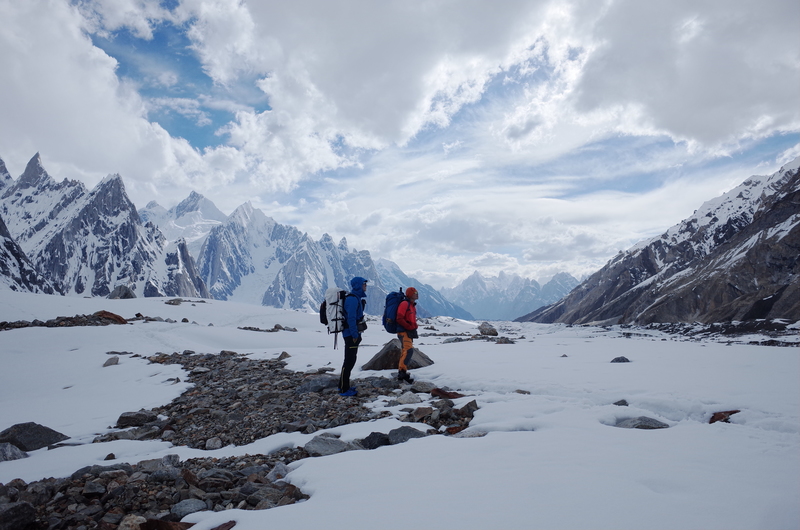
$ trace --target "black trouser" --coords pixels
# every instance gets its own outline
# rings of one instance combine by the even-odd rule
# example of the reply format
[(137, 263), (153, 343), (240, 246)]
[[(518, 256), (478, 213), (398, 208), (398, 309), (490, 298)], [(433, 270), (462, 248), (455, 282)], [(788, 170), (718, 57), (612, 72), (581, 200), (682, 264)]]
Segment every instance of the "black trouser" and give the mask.
[(350, 387), (350, 377), (352, 370), (356, 363), (357, 358), (358, 346), (361, 341), (361, 337), (355, 338), (349, 336), (344, 338), (345, 346), (344, 361), (339, 382), (339, 388), (340, 392), (346, 392)]

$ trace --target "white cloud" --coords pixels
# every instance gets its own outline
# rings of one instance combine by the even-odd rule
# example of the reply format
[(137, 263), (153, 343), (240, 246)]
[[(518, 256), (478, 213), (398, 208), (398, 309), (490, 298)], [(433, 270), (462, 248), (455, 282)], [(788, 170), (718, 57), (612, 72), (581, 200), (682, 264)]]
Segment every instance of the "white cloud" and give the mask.
[(640, 2), (625, 0), (610, 3), (607, 11), (593, 28), (592, 38), (596, 45), (579, 82), (576, 104), (580, 111), (619, 107), (636, 109), (644, 123), (679, 140), (685, 140), (709, 147), (736, 143), (742, 138), (759, 137), (783, 130), (796, 130), (800, 124), (797, 89), (800, 84), (800, 44), (796, 24), (800, 17), (800, 4), (791, 0), (760, 3), (738, 0), (724, 3), (683, 1), (665, 2)]
[[(247, 200), (270, 207), (268, 212), (317, 236), (326, 231), (438, 281), (451, 281), (472, 272), (473, 264), (505, 263), (511, 269), (540, 277), (555, 273), (553, 261), (566, 260), (574, 275), (584, 274), (621, 248), (677, 222), (699, 204), (749, 175), (752, 159), (778, 164), (798, 152), (785, 146), (712, 173), (693, 170), (719, 155), (735, 156), (778, 132), (800, 132), (800, 41), (795, 27), (800, 7), (795, 1), (666, 2), (510, 0), (502, 3), (437, 1), (382, 2), (302, 0), (291, 2), (243, 2), (239, 0), (184, 0), (170, 12), (156, 0), (44, 0), (37, 2), (0, 1), (0, 123), (0, 155), (17, 175), (34, 152), (41, 151), (49, 171), (59, 178), (80, 178), (92, 185), (109, 172), (121, 172), (134, 201), (141, 206), (152, 198), (169, 206), (195, 188), (228, 212)], [(192, 99), (145, 99), (137, 92), (142, 85), (175, 87), (187, 81), (165, 64), (140, 62), (144, 78), (119, 80), (116, 61), (94, 46), (85, 31), (108, 36), (123, 28), (146, 40), (164, 23), (183, 25), (203, 68), (219, 91)], [(147, 109), (161, 105), (207, 126), (212, 109), (232, 112), (234, 118), (217, 132), (225, 144), (202, 151), (147, 120)], [(255, 90), (266, 97), (271, 110), (261, 111), (253, 101), (236, 95)], [(627, 191), (625, 178), (642, 183)]]

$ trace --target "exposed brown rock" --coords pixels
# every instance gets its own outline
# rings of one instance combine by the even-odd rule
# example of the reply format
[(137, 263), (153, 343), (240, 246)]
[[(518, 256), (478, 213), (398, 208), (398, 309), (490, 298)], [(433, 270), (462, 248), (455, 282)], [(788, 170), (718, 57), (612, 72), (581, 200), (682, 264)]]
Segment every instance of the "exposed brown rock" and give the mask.
[(729, 419), (731, 415), (741, 412), (740, 410), (731, 410), (718, 412), (713, 413), (709, 422), (709, 424), (713, 424), (713, 423), (721, 421), (722, 422), (729, 423)]

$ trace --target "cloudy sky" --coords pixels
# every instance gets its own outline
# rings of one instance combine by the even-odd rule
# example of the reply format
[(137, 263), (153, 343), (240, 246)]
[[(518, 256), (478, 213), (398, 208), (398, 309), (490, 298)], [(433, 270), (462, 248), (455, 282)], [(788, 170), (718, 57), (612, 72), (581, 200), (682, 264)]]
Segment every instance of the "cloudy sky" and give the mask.
[(52, 177), (79, 179), (91, 188), (108, 173), (119, 173), (138, 208), (153, 200), (170, 208), (194, 190), (211, 199), (226, 214), (248, 200), (281, 223), (294, 225), (317, 238), (325, 233), (397, 263), (409, 274), (436, 287), (451, 286), (476, 270), (491, 276), (503, 270), (542, 280), (563, 269), (578, 277), (596, 270), (617, 252), (682, 220), (702, 204), (754, 174), (770, 174), (800, 153), (800, 3), (795, 0), (665, 0), (661, 1), (431, 0), (346, 1), (315, 0), (0, 0), (0, 155), (15, 179), (37, 151)]

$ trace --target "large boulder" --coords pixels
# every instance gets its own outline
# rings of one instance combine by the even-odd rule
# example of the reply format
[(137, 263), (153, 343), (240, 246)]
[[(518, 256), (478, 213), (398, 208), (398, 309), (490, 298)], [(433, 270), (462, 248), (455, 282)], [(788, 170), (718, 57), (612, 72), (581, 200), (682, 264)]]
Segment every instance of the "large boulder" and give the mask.
[(483, 322), (479, 325), (478, 329), (481, 335), (486, 336), (497, 336), (498, 334), (497, 330), (492, 325), (487, 322)]
[(30, 528), (34, 527), (36, 520), (36, 511), (34, 507), (27, 502), (13, 502), (15, 503), (0, 504), (0, 530), (10, 530)]
[(324, 434), (316, 436), (311, 440), (305, 444), (304, 449), (312, 456), (326, 456), (343, 452), (352, 448), (349, 444), (327, 433), (322, 433)]
[(114, 289), (108, 296), (109, 299), (132, 299), (137, 297), (131, 288), (125, 285), (117, 285)]
[[(363, 370), (395, 370), (397, 369), (402, 349), (399, 339), (393, 339), (384, 345), (382, 349), (365, 364), (360, 368)], [(417, 348), (413, 348), (412, 360), (407, 364), (409, 369), (419, 368), (432, 365), (435, 362)]]
[(132, 412), (125, 412), (121, 414), (116, 423), (116, 428), (140, 427), (145, 425), (148, 423), (156, 421), (158, 417), (156, 413), (152, 411), (143, 409), (143, 410)]
[(3, 442), (4, 443), (0, 443), (0, 462), (15, 460), (24, 458), (28, 457), (27, 453), (23, 452), (19, 448), (12, 444)]
[(403, 443), (411, 439), (425, 437), (427, 434), (413, 427), (407, 426), (403, 426), (392, 430), (388, 433), (389, 440), (392, 445)]
[(50, 428), (33, 422), (27, 422), (14, 425), (0, 433), (0, 443), (6, 442), (11, 444), (24, 451), (34, 451), (52, 444), (60, 442), (69, 438), (69, 437)]

